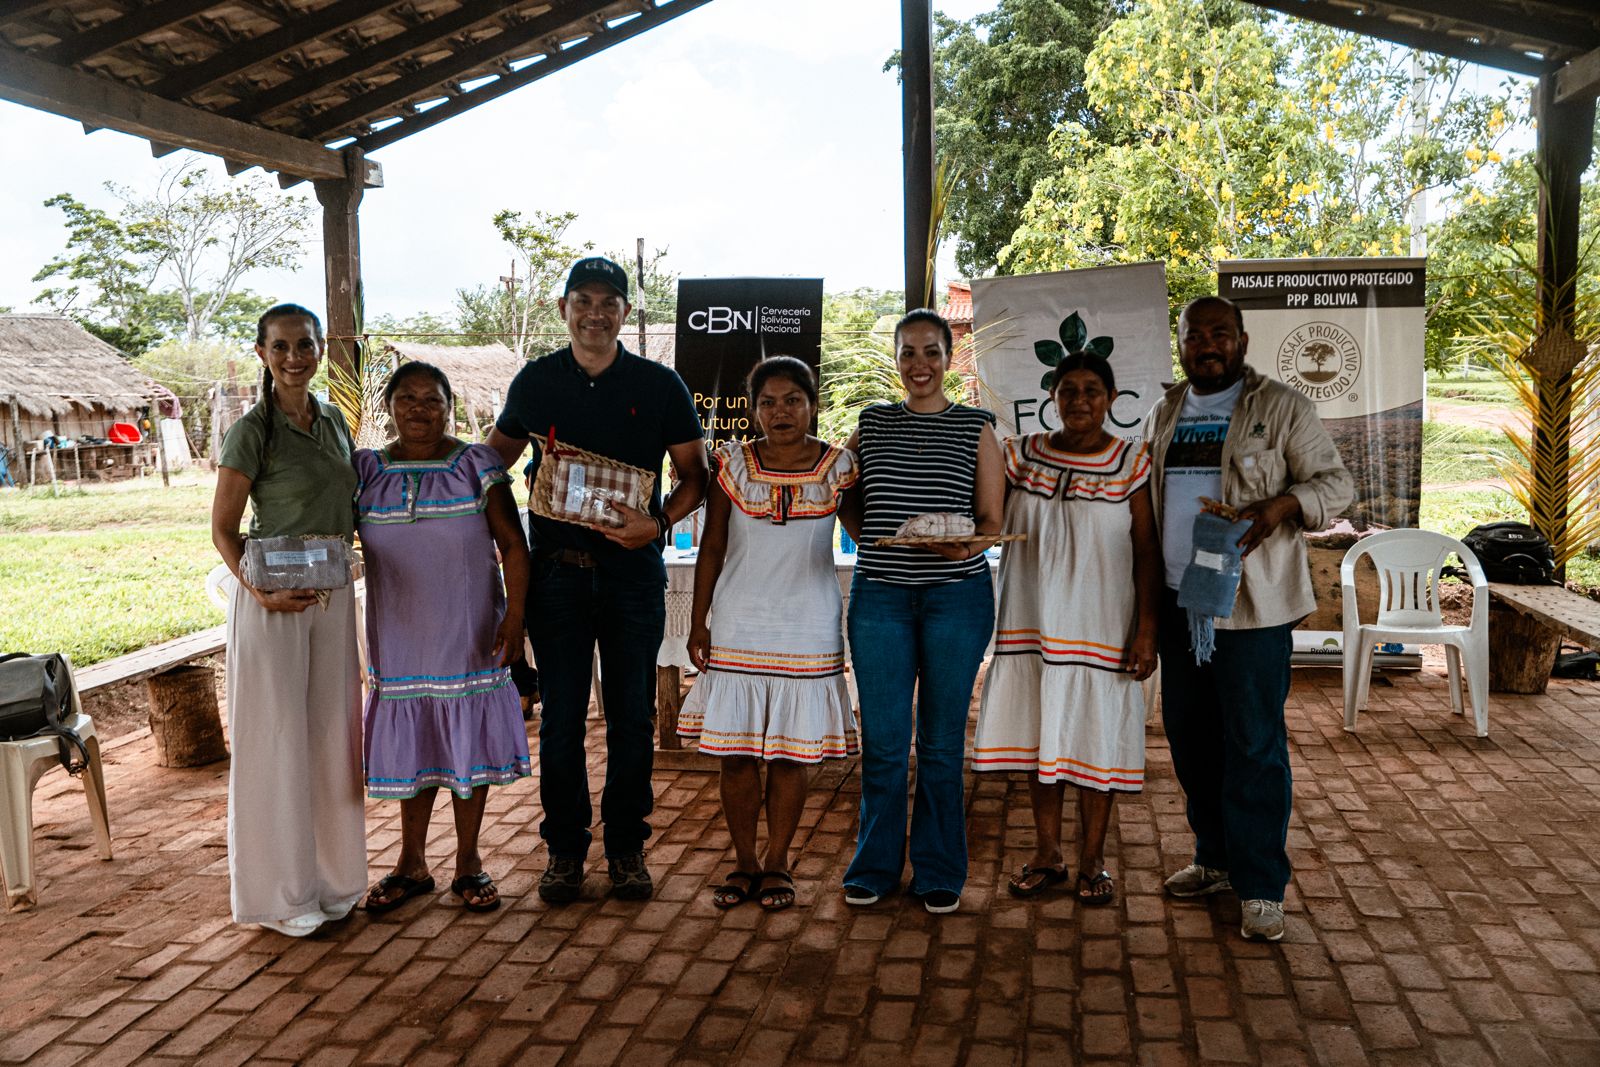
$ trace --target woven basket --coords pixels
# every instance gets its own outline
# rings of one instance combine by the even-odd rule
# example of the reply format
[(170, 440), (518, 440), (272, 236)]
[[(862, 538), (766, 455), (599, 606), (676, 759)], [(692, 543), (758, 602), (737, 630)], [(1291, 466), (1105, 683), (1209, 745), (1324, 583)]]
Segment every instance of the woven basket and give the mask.
[[(656, 478), (654, 473), (602, 455), (555, 441), (536, 441), (543, 455), (530, 494), (529, 513), (552, 520), (583, 525), (623, 526), (623, 519), (609, 504), (618, 501), (648, 513)], [(582, 468), (583, 486), (575, 490), (571, 476), (573, 466)]]

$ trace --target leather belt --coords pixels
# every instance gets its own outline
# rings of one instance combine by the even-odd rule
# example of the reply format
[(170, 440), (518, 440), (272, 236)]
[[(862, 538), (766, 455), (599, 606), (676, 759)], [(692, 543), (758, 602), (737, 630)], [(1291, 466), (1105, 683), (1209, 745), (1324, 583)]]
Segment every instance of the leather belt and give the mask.
[(595, 569), (598, 565), (598, 561), (594, 555), (580, 550), (564, 548), (556, 550), (543, 550), (537, 553), (539, 559), (545, 561), (555, 561), (559, 563), (586, 569)]

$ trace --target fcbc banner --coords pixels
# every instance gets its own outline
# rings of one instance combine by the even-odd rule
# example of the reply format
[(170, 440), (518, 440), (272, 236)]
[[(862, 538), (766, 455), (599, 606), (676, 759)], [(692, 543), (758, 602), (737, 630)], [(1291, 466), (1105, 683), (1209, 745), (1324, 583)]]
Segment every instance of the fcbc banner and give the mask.
[(997, 413), (1003, 437), (1059, 429), (1047, 377), (1063, 352), (1085, 347), (1108, 357), (1116, 379), (1117, 393), (1107, 417), (1107, 431), (1137, 441), (1146, 415), (1172, 377), (1171, 344), (1164, 263), (1156, 262), (973, 280), (975, 370), (981, 386), (982, 404)]
[(750, 439), (760, 434), (745, 394), (745, 380), (755, 364), (768, 356), (787, 355), (803, 360), (816, 373), (820, 373), (823, 279), (782, 278), (680, 279), (678, 287), (675, 368), (690, 390), (708, 440), (715, 446), (731, 439)]
[(1219, 294), (1241, 306), (1249, 339), (1247, 362), (1258, 370), (1291, 386), (1311, 398), (1355, 481), (1357, 498), (1345, 514), (1354, 522), (1389, 527), (1416, 527), (1419, 523), (1424, 376), (1425, 260), (1418, 258), (1349, 258), (1231, 261), (1218, 263)]

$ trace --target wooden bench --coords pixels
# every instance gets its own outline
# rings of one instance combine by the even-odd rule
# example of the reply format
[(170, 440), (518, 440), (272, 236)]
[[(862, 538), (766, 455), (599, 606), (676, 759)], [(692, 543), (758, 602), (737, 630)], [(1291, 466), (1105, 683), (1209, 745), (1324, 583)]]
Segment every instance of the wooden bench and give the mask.
[(114, 685), (145, 679), (206, 656), (222, 652), (226, 645), (226, 624), (216, 626), (76, 670), (73, 675), (81, 695)]
[(1490, 583), (1490, 687), (1492, 691), (1532, 694), (1544, 693), (1562, 637), (1600, 651), (1600, 602), (1559, 586), (1542, 586)]
[(215, 674), (209, 667), (187, 668), (192, 661), (224, 651), (227, 626), (222, 624), (74, 671), (79, 696), (116, 685), (145, 679), (149, 698), (149, 719), (159, 766), (168, 767), (200, 766), (227, 757), (215, 691)]

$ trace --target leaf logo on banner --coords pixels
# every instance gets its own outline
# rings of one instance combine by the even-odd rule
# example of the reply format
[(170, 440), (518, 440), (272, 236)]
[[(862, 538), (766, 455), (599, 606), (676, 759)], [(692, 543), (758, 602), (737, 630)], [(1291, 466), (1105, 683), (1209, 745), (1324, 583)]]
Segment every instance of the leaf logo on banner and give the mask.
[(1114, 340), (1109, 336), (1099, 336), (1091, 339), (1087, 339), (1087, 328), (1081, 315), (1075, 311), (1061, 321), (1059, 329), (1059, 340), (1035, 340), (1034, 347), (1036, 358), (1049, 369), (1041, 378), (1040, 387), (1049, 392), (1054, 368), (1069, 355), (1076, 355), (1088, 352), (1108, 359), (1114, 348)]

